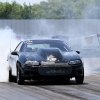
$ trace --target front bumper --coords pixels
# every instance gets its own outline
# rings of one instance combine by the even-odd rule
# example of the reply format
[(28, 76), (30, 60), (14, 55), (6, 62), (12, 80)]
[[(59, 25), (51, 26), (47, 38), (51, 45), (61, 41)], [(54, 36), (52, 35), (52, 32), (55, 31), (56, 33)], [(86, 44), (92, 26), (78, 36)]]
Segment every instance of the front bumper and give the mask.
[(49, 67), (43, 66), (35, 67), (25, 66), (22, 70), (21, 68), (22, 75), (24, 79), (47, 79), (60, 78), (58, 79), (62, 78), (60, 79), (66, 78), (70, 78), (74, 77), (78, 75), (83, 75), (84, 73), (84, 68), (82, 64), (78, 64), (80, 65), (68, 66), (67, 67), (63, 66), (59, 67), (61, 66), (47, 66)]

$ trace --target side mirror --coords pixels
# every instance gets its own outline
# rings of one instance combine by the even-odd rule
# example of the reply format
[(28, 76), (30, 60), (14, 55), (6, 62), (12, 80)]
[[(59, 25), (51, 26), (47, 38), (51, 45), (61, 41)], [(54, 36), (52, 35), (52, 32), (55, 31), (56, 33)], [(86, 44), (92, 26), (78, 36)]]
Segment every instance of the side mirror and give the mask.
[(75, 51), (79, 54), (80, 54), (80, 51)]
[(11, 51), (11, 55), (18, 55), (17, 52), (13, 51), (12, 53)]

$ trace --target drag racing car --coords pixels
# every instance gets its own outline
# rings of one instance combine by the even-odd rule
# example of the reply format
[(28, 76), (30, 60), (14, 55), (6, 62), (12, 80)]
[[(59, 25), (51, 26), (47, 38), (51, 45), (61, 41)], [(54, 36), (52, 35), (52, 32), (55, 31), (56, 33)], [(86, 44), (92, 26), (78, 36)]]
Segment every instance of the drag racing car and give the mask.
[(24, 84), (24, 80), (40, 80), (45, 79), (64, 80), (69, 79), (75, 77), (76, 83), (81, 84), (83, 83), (84, 79), (84, 67), (82, 59), (79, 51), (75, 51), (71, 50), (69, 46), (64, 41), (58, 40), (48, 39), (45, 39), (41, 40), (29, 40), (20, 42), (15, 49), (15, 50), (9, 53), (7, 59), (9, 66), (9, 82), (13, 82), (14, 80), (13, 76), (17, 77), (16, 78), (17, 83), (20, 85)]

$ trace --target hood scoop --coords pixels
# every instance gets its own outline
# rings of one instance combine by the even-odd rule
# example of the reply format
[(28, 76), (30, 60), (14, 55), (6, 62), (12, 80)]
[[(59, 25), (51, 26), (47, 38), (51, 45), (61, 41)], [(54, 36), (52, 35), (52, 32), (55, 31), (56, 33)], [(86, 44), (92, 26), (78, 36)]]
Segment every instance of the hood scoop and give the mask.
[(61, 61), (62, 59), (62, 55), (61, 51), (57, 48), (50, 48), (48, 49), (39, 49), (37, 50), (37, 54), (42, 57), (47, 61)]

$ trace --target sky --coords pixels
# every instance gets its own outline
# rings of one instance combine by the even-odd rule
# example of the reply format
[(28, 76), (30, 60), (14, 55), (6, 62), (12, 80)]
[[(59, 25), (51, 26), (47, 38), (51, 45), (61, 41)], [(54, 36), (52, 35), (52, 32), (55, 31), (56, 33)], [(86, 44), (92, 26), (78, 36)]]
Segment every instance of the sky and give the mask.
[(2, 2), (7, 2), (5, 1), (12, 3), (10, 2), (15, 1), (20, 4), (23, 4), (25, 2), (28, 6), (29, 2), (30, 4), (39, 3), (42, 1), (49, 1), (47, 0), (0, 0)]

